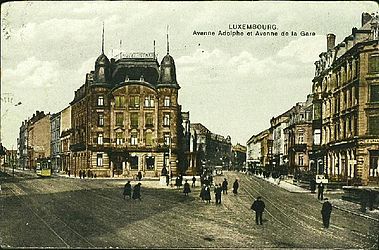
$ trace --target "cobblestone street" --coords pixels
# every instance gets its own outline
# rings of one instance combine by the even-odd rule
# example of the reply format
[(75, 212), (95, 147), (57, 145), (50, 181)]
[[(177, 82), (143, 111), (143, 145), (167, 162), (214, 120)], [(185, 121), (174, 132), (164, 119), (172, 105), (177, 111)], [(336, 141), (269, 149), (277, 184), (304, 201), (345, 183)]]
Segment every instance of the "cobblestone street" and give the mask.
[[(143, 247), (182, 248), (187, 247), (260, 248), (285, 247), (308, 248), (366, 248), (377, 249), (378, 231), (376, 222), (338, 210), (333, 210), (330, 229), (323, 229), (320, 212), (321, 205), (311, 194), (299, 193), (291, 193), (255, 177), (230, 172), (225, 174), (230, 183), (236, 178), (240, 179), (241, 189), (236, 197), (230, 190), (228, 195), (224, 195), (222, 206), (216, 206), (213, 199), (211, 204), (201, 203), (199, 196), (199, 187), (193, 189), (189, 197), (185, 197), (182, 192), (174, 188), (159, 186), (158, 181), (142, 181), (142, 201), (124, 200), (121, 191), (126, 180), (94, 179), (83, 180), (58, 177), (44, 179), (31, 176), (18, 177), (13, 180), (9, 177), (2, 178), (1, 205), (1, 217), (6, 219), (0, 222), (0, 239), (1, 247), (80, 247), (84, 248), (105, 247)], [(254, 197), (262, 196), (266, 204), (263, 227), (254, 224), (254, 213), (249, 209)], [(221, 176), (216, 178), (216, 184), (225, 176)]]

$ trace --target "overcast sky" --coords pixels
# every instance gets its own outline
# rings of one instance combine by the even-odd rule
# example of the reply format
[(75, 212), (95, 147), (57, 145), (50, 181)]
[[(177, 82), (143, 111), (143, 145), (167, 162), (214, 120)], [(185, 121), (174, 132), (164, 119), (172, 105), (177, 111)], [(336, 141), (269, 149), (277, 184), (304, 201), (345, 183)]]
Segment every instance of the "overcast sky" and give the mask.
[[(17, 147), (16, 140), (21, 122), (31, 116), (37, 110), (53, 113), (61, 111), (72, 101), (75, 90), (84, 83), (86, 73), (94, 69), (95, 59), (101, 54), (101, 42), (102, 22), (105, 22), (105, 53), (109, 58), (120, 49), (120, 40), (122, 40), (122, 50), (130, 52), (152, 52), (155, 39), (159, 63), (166, 52), (166, 25), (169, 25), (170, 43), (170, 52), (176, 63), (177, 79), (180, 86), (179, 101), (184, 111), (190, 111), (190, 119), (192, 123), (200, 122), (213, 132), (223, 135), (230, 135), (234, 144), (238, 142), (244, 144), (253, 135), (269, 127), (269, 120), (290, 108), (297, 102), (304, 101), (310, 92), (314, 73), (314, 63), (320, 53), (326, 50), (326, 33), (333, 33), (337, 36), (336, 43), (340, 42), (350, 34), (353, 27), (360, 27), (362, 12), (376, 12), (378, 8), (375, 2), (217, 2), (40, 2), (9, 2), (1, 5), (1, 43), (2, 141), (8, 148)], [(315, 36), (262, 37), (246, 35), (247, 29), (243, 37), (233, 37), (217, 36), (218, 31), (228, 31), (229, 24), (275, 24), (279, 34), (284, 31), (299, 31), (315, 32)], [(194, 36), (193, 31), (216, 31), (216, 36)], [(23, 104), (15, 106), (19, 101)]]

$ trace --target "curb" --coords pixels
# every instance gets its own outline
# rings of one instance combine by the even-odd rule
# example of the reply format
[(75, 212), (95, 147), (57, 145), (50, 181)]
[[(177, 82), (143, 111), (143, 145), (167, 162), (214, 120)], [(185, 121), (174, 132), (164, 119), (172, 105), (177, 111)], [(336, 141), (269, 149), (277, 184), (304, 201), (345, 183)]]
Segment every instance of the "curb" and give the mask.
[[(269, 181), (264, 178), (259, 178), (261, 177), (253, 176), (259, 179), (263, 180), (268, 183), (272, 185), (280, 188), (288, 192), (293, 193), (309, 193), (311, 192), (307, 190), (299, 191), (301, 190), (297, 191), (292, 191), (285, 188), (284, 187), (277, 184), (275, 184)], [(285, 182), (284, 179), (283, 181)]]
[(378, 222), (379, 222), (379, 219), (371, 217), (370, 216), (359, 213), (345, 209), (335, 205), (333, 205), (331, 206), (339, 210), (355, 215), (362, 217), (366, 219), (372, 220)]

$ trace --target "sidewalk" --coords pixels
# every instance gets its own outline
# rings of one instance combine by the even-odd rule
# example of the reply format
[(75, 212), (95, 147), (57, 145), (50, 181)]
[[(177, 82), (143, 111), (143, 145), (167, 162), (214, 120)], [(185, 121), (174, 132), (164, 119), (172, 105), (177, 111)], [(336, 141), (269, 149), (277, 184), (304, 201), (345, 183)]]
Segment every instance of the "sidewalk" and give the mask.
[[(361, 205), (350, 201), (342, 200), (341, 196), (342, 192), (330, 191), (326, 191), (324, 194), (329, 200), (334, 208), (343, 211), (369, 219), (379, 222), (379, 210), (375, 208), (372, 212), (367, 209), (366, 213), (361, 211)], [(299, 187), (293, 184), (286, 180), (281, 180), (279, 184), (277, 180), (276, 180), (271, 177), (267, 178), (257, 175), (253, 175), (256, 177), (266, 181), (273, 185), (275, 185), (292, 193), (307, 193), (312, 194), (309, 190)], [(314, 198), (317, 198), (316, 194)], [(318, 201), (321, 203), (323, 201)]]

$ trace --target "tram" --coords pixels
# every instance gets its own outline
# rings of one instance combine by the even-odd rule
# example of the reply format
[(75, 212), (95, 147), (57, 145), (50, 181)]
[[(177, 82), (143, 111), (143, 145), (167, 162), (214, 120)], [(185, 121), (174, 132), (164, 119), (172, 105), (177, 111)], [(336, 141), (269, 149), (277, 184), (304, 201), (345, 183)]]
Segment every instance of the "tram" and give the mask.
[(36, 170), (36, 174), (42, 177), (50, 177), (52, 173), (51, 165), (51, 161), (46, 159), (41, 159), (43, 160), (38, 160), (37, 163)]

